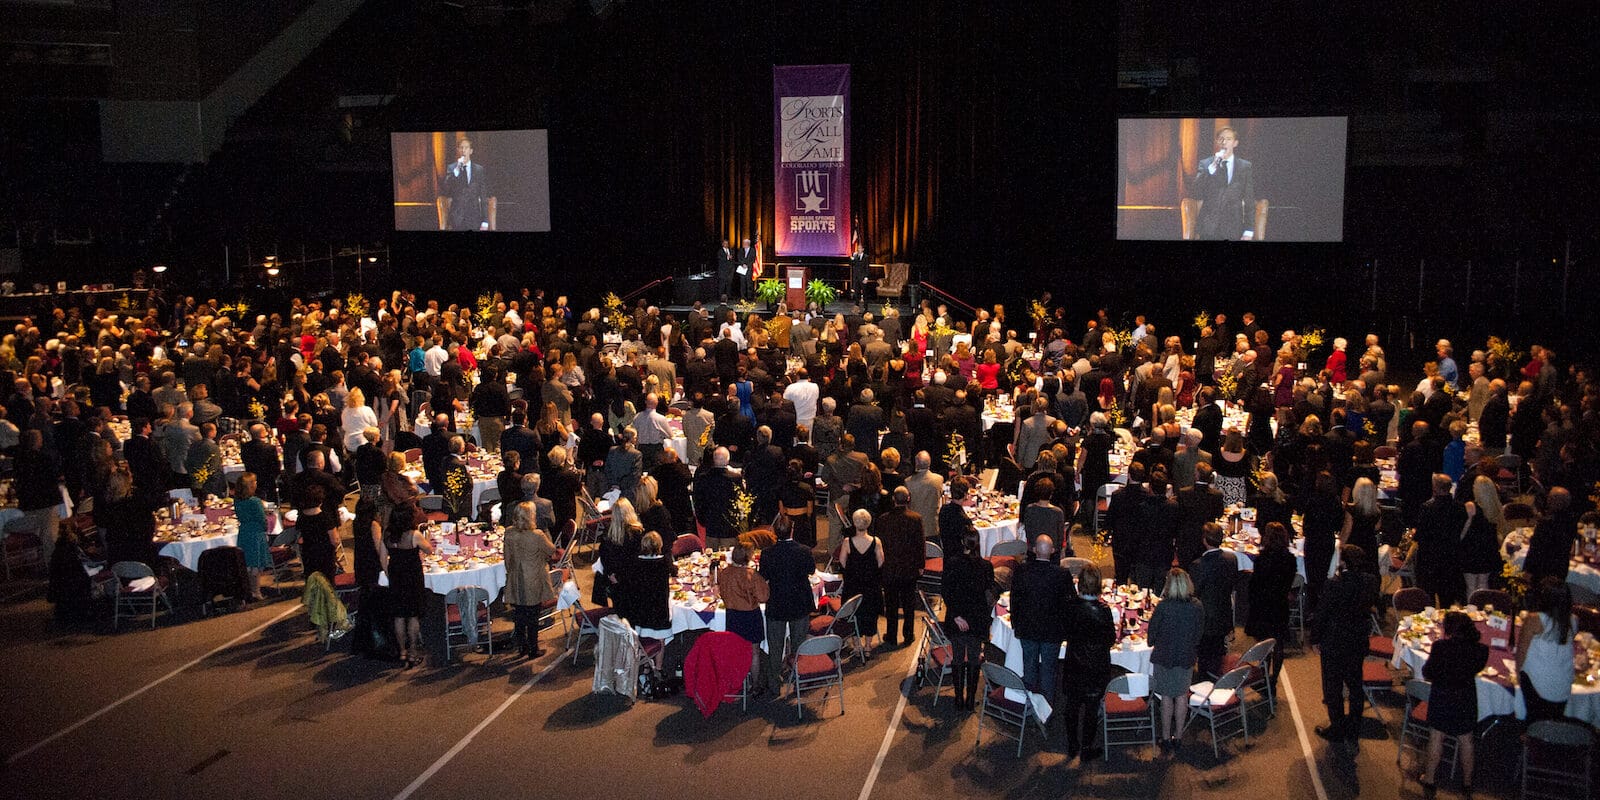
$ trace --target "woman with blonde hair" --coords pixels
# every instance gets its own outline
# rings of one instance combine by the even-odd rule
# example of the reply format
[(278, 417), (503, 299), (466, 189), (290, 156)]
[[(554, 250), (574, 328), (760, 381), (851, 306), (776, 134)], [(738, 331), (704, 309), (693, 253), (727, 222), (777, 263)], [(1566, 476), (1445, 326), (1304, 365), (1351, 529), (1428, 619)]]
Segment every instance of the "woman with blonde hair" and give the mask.
[(352, 387), (347, 393), (344, 406), (340, 416), (340, 427), (343, 432), (343, 443), (346, 453), (353, 453), (364, 444), (364, 429), (378, 427), (377, 415), (366, 403), (365, 395), (359, 387)]
[(619, 498), (611, 508), (612, 518), (606, 533), (600, 540), (597, 558), (597, 573), (591, 598), (595, 604), (604, 604), (610, 601), (618, 604), (619, 614), (626, 595), (625, 588), (628, 581), (628, 571), (636, 561), (645, 531), (631, 501), (626, 498)]
[(1473, 500), (1466, 503), (1468, 522), (1462, 534), (1460, 555), (1468, 598), (1473, 591), (1489, 588), (1490, 574), (1500, 570), (1502, 562), (1499, 552), (1500, 539), (1497, 533), (1504, 518), (1498, 488), (1493, 480), (1480, 474), (1472, 483)]
[(1158, 715), (1161, 722), (1161, 744), (1163, 748), (1175, 747), (1185, 727), (1190, 683), (1198, 655), (1199, 640), (1204, 627), (1204, 612), (1200, 602), (1195, 598), (1192, 580), (1185, 570), (1173, 568), (1169, 572), (1158, 604), (1152, 615), (1147, 633), (1152, 650), (1151, 659), (1154, 671), (1150, 681), (1150, 689), (1160, 700)]
[(644, 474), (640, 478), (634, 494), (633, 507), (638, 514), (641, 527), (645, 530), (656, 531), (669, 538), (677, 532), (671, 513), (659, 499), (659, 486), (655, 478), (648, 474)]
[[(1345, 507), (1345, 518), (1340, 538), (1342, 543), (1358, 545), (1366, 553), (1378, 553), (1378, 533), (1382, 526), (1382, 514), (1377, 502), (1377, 487), (1370, 478), (1362, 477), (1356, 480), (1351, 492), (1351, 500)], [(1376, 561), (1370, 559), (1366, 566), (1376, 567)]]

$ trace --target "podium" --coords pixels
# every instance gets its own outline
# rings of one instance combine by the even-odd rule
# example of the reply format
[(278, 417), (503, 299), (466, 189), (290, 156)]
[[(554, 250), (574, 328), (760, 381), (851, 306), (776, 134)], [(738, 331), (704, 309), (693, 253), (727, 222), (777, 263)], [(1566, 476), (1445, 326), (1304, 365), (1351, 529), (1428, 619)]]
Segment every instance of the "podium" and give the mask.
[(784, 267), (784, 277), (786, 288), (785, 303), (790, 310), (803, 310), (806, 306), (806, 300), (805, 289), (811, 278), (810, 268), (802, 265), (789, 265)]

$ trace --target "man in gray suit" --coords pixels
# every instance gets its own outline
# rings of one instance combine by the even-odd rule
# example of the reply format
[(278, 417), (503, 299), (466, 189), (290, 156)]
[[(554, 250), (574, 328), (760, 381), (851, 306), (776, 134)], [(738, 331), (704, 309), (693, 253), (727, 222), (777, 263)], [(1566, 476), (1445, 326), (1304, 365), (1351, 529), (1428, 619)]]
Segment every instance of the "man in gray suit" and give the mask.
[(1236, 131), (1230, 127), (1223, 127), (1215, 135), (1216, 153), (1200, 161), (1197, 170), (1190, 180), (1190, 196), (1202, 202), (1195, 225), (1195, 238), (1203, 240), (1249, 240), (1254, 238), (1255, 197), (1253, 183), (1253, 165), (1249, 161), (1236, 157), (1234, 152), (1239, 142)]

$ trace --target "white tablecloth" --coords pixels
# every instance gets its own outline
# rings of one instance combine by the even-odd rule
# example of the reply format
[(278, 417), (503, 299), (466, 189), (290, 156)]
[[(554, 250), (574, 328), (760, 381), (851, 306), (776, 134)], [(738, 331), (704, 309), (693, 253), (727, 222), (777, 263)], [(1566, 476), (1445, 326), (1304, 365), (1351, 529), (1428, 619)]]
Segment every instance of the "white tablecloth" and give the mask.
[(158, 553), (163, 556), (169, 556), (177, 560), (187, 569), (197, 570), (200, 554), (207, 550), (223, 547), (237, 546), (238, 536), (237, 530), (219, 535), (175, 541), (164, 544)]
[[(484, 564), (457, 571), (435, 571), (424, 568), (424, 584), (430, 591), (443, 595), (456, 588), (468, 585), (478, 586), (488, 591), (491, 600), (498, 597), (506, 582), (506, 569), (503, 561), (491, 564)], [(387, 575), (380, 573), (379, 580), (380, 585), (388, 585)]]
[[(1005, 653), (1005, 666), (1021, 677), (1023, 673), (1022, 641), (1015, 636), (1010, 620), (996, 613), (993, 619), (990, 632), (990, 642)], [(1110, 655), (1112, 663), (1133, 673), (1152, 674), (1151, 654), (1154, 650), (1145, 642), (1135, 644), (1124, 641), (1113, 648)], [(1050, 710), (1047, 704), (1041, 704), (1039, 696), (1033, 695), (1035, 709), (1043, 719), (1048, 719)], [(1019, 692), (1008, 692), (1008, 698), (1018, 702), (1023, 700)], [(1059, 654), (1064, 657), (1067, 651), (1064, 643)]]
[[(1520, 686), (1513, 689), (1480, 674), (1476, 681), (1479, 720), (1494, 716), (1513, 715), (1520, 719), (1526, 718), (1526, 709)], [(1564, 713), (1567, 717), (1584, 722), (1591, 726), (1600, 726), (1600, 685), (1592, 686), (1574, 685)], [(1429, 655), (1419, 647), (1408, 646), (1397, 637), (1395, 641), (1395, 654), (1391, 662), (1394, 667), (1405, 666), (1419, 677)], [(1514, 674), (1515, 665), (1504, 651), (1492, 651), (1489, 666), (1500, 672), (1502, 676)]]
[(995, 546), (1000, 543), (1020, 539), (1019, 520), (1014, 518), (997, 521), (994, 525), (977, 527), (980, 543), (980, 556), (987, 558)]

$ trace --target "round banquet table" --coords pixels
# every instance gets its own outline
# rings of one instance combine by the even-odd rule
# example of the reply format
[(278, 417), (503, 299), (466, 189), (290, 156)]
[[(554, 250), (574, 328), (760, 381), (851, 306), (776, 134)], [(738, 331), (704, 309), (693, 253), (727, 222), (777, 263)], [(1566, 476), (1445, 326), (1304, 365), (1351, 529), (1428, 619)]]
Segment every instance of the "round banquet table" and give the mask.
[(189, 570), (197, 570), (201, 553), (214, 548), (237, 546), (238, 533), (236, 528), (213, 534), (168, 542), (162, 545), (158, 555), (174, 558)]
[[(1515, 679), (1514, 644), (1508, 619), (1505, 630), (1494, 629), (1488, 621), (1477, 622), (1482, 640), (1491, 646), (1487, 669), (1479, 674), (1476, 681), (1478, 714), (1480, 720), (1495, 716), (1514, 716), (1520, 719), (1526, 718), (1526, 709), (1522, 693)], [(1395, 640), (1395, 654), (1390, 661), (1392, 666), (1409, 668), (1414, 675), (1420, 676), (1433, 642), (1439, 634), (1437, 627), (1424, 614), (1403, 616)], [(1590, 684), (1575, 682), (1564, 712), (1567, 717), (1594, 726), (1600, 726), (1600, 680)], [(1410, 628), (1425, 624), (1429, 627), (1421, 637), (1413, 638), (1406, 635)]]
[(981, 556), (987, 558), (995, 546), (1003, 542), (1012, 541), (1020, 539), (1019, 526), (1020, 522), (1018, 518), (1009, 518), (995, 521), (993, 525), (981, 526), (976, 526), (979, 538)]
[[(1504, 560), (1520, 570), (1525, 560), (1528, 540), (1534, 532), (1532, 528), (1522, 527), (1508, 533), (1502, 543), (1501, 554)], [(1566, 580), (1569, 584), (1581, 587), (1595, 594), (1600, 594), (1600, 569), (1586, 561), (1573, 558), (1569, 563), (1569, 570)]]
[[(990, 643), (1005, 653), (1005, 666), (1019, 676), (1023, 675), (1022, 646), (1013, 629), (1008, 608), (1009, 591), (996, 606), (990, 630)], [(1134, 639), (1126, 637), (1111, 649), (1110, 657), (1113, 664), (1134, 674), (1147, 676), (1153, 673), (1151, 658), (1153, 650), (1145, 638)], [(1106, 600), (1120, 626), (1123, 617), (1128, 613), (1127, 598), (1119, 596), (1112, 580), (1106, 578), (1107, 590)], [(1049, 705), (1038, 694), (1030, 694), (1037, 713), (1047, 720), (1050, 713)], [(1136, 629), (1143, 633), (1145, 622), (1130, 623), (1130, 629)], [(1160, 599), (1151, 594), (1146, 601), (1151, 609)], [(1008, 697), (1019, 702), (1023, 700), (1019, 693), (1008, 692)], [(1059, 650), (1062, 657), (1066, 656), (1066, 644)]]

